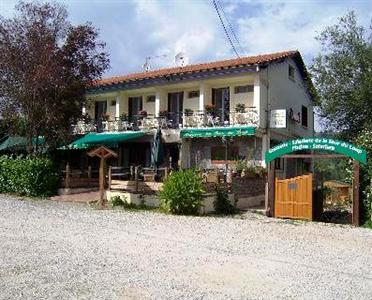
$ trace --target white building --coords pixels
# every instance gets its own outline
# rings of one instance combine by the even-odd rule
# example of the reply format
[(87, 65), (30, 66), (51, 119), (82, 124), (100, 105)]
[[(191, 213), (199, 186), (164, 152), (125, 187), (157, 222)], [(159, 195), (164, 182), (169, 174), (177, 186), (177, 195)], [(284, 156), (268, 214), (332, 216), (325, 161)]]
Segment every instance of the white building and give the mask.
[[(174, 166), (190, 167), (197, 166), (207, 168), (222, 166), (228, 161), (240, 158), (250, 158), (264, 165), (264, 151), (283, 140), (314, 135), (314, 89), (299, 51), (282, 52), (220, 61), (151, 71), (104, 79), (96, 83), (94, 87), (87, 91), (89, 105), (82, 110), (90, 116), (90, 120), (80, 122), (74, 127), (75, 133), (82, 134), (91, 131), (103, 132), (94, 134), (95, 141), (104, 143), (110, 133), (109, 145), (116, 148), (119, 153), (118, 165), (123, 166), (134, 164), (150, 165), (151, 144), (156, 128), (160, 127), (165, 144), (166, 164), (170, 159)], [(280, 109), (286, 111), (286, 128), (274, 129), (269, 128), (270, 111)], [(276, 164), (278, 171), (286, 169), (286, 163), (278, 160)], [(144, 132), (132, 139), (126, 133), (131, 131)]]

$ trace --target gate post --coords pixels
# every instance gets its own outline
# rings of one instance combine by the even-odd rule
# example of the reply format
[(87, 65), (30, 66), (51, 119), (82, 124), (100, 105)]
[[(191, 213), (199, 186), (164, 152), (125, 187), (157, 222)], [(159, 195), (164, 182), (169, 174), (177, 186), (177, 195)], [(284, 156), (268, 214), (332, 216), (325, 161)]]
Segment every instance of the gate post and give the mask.
[(352, 181), (353, 187), (353, 193), (352, 214), (352, 225), (356, 226), (360, 226), (360, 213), (359, 192), (359, 176), (360, 166), (358, 161), (354, 160), (353, 163), (353, 183)]
[(275, 170), (275, 166), (274, 161), (272, 161), (268, 164), (267, 187), (267, 204), (265, 208), (266, 208), (266, 215), (270, 217), (275, 217)]

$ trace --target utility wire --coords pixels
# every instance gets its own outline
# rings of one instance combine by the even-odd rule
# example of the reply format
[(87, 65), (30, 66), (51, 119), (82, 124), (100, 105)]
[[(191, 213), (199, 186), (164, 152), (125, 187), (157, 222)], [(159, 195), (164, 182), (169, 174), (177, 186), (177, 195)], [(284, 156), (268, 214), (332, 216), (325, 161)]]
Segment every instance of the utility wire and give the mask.
[(231, 23), (228, 18), (226, 13), (225, 12), (221, 3), (219, 0), (217, 0), (218, 5), (224, 16), (226, 21), (234, 38), (238, 44), (240, 50), (243, 54), (245, 52), (242, 46), (241, 45), (239, 40), (237, 36)]
[(237, 57), (240, 58), (240, 56), (229, 34), (223, 20), (219, 11), (219, 9), (215, 0), (213, 0), (213, 4), (218, 16), (225, 33), (228, 40)]

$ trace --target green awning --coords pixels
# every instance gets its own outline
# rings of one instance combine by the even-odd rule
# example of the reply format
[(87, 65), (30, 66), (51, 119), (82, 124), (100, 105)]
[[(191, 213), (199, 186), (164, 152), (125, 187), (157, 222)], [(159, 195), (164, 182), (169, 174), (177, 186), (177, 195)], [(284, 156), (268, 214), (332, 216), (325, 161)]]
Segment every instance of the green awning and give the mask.
[[(27, 140), (25, 137), (17, 136), (10, 136), (4, 140), (0, 145), (0, 151), (12, 151), (16, 150), (21, 151), (26, 151), (27, 145)], [(38, 139), (34, 138), (32, 139), (32, 143), (34, 147), (36, 144), (36, 142), (38, 146), (42, 145), (46, 142), (44, 137), (39, 137)]]
[(182, 129), (180, 135), (181, 138), (205, 138), (222, 137), (245, 136), (254, 135), (257, 128), (253, 127), (214, 127), (212, 128), (198, 128)]
[(89, 133), (77, 140), (66, 146), (60, 149), (85, 149), (100, 145), (103, 145), (111, 147), (118, 147), (118, 143), (134, 139), (141, 137), (145, 135), (145, 133), (141, 131), (132, 131), (134, 132), (108, 133)]

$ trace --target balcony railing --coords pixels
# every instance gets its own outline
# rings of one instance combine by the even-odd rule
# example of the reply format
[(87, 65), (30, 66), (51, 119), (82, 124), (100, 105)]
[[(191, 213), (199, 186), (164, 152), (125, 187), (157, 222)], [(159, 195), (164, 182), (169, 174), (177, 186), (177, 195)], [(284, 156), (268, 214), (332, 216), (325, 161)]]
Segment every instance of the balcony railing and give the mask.
[(257, 110), (253, 108), (248, 108), (243, 112), (231, 112), (228, 114), (222, 114), (217, 111), (212, 113), (202, 111), (198, 111), (189, 113), (167, 113), (157, 117), (153, 115), (142, 116), (133, 116), (126, 119), (127, 120), (117, 119), (113, 120), (79, 121), (74, 125), (72, 127), (73, 134), (85, 134), (89, 132), (117, 132), (143, 130), (151, 130), (159, 127), (164, 129), (194, 128), (236, 126), (252, 126), (257, 127), (259, 123), (259, 116)]
[(201, 111), (183, 114), (183, 127), (192, 128), (214, 127), (229, 126), (258, 126), (259, 122), (259, 117), (258, 113), (256, 109), (252, 107), (253, 108), (248, 108), (243, 112), (231, 112), (228, 114), (223, 114), (218, 111), (210, 113), (205, 112)]

